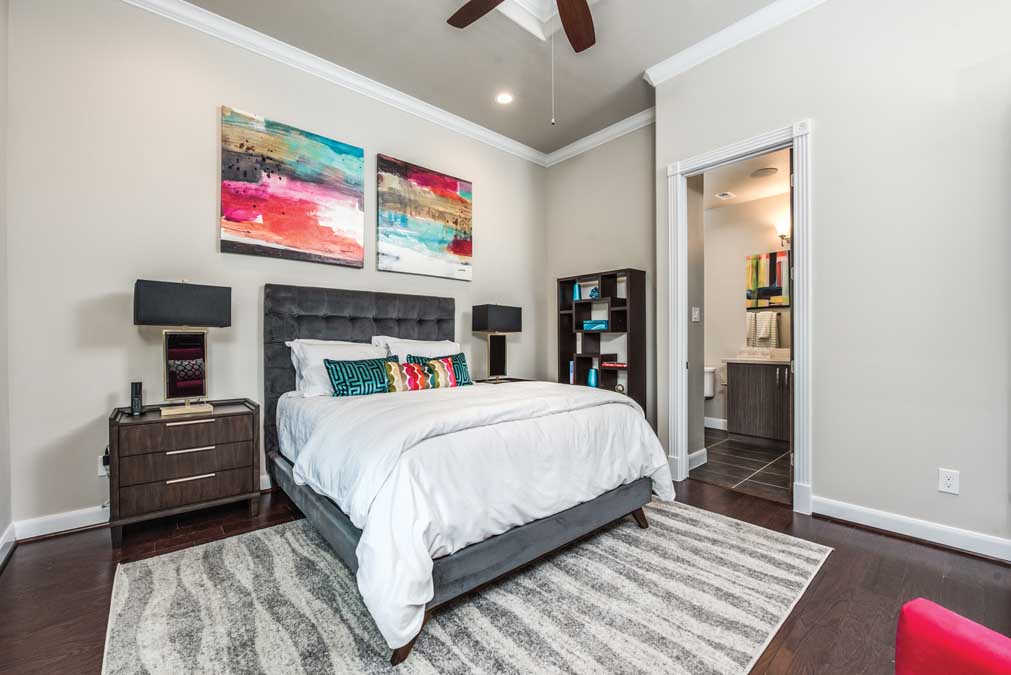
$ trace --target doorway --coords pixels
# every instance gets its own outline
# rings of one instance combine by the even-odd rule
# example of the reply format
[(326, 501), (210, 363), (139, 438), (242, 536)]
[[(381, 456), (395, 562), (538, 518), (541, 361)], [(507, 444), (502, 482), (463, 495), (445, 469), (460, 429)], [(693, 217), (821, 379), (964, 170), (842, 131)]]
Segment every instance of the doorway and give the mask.
[(796, 512), (811, 513), (810, 381), (810, 121), (805, 121), (673, 164), (668, 171), (669, 182), (670, 384), (669, 411), (672, 466), (676, 480), (695, 478), (784, 503), (792, 503)]
[[(703, 341), (702, 412), (697, 405), (689, 405), (689, 477), (784, 504), (792, 504), (790, 397), (790, 366), (792, 359), (790, 242), (792, 237), (791, 212), (791, 147), (731, 162), (689, 177), (689, 193), (701, 195), (701, 204), (689, 212), (690, 265), (688, 294), (691, 307), (690, 342), (695, 332)], [(689, 392), (694, 378), (689, 373)], [(701, 440), (696, 429), (703, 427)]]

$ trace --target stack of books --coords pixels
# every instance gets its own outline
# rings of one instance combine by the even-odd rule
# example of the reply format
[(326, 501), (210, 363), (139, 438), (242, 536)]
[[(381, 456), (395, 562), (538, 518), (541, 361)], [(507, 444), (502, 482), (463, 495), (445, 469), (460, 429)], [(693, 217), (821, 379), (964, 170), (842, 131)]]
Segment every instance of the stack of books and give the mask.
[(606, 331), (608, 328), (608, 320), (585, 320), (583, 323), (583, 331)]

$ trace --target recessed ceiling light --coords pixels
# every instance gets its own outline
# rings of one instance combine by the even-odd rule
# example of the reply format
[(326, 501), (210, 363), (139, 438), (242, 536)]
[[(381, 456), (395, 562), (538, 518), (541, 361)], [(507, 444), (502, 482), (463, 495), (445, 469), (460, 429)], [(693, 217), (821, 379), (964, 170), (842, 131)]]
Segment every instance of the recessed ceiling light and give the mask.
[(735, 198), (737, 194), (727, 191), (724, 192), (716, 193), (715, 197), (721, 200), (727, 200)]
[(498, 103), (502, 105), (507, 105), (513, 102), (514, 98), (512, 94), (508, 92), (501, 92), (496, 95), (495, 100)]
[(766, 168), (761, 168), (754, 171), (750, 174), (750, 178), (761, 178), (768, 177), (774, 175), (778, 172), (778, 168), (774, 167), (764, 167)]

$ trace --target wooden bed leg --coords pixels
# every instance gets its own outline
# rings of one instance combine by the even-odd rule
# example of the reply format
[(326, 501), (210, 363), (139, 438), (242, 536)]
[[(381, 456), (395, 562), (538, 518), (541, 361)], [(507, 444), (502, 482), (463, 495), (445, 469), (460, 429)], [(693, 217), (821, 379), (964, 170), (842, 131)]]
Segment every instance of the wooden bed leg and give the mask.
[(405, 661), (409, 656), (417, 639), (430, 617), (430, 613), (426, 611), (423, 619), (422, 626), (418, 634), (410, 642), (403, 646), (394, 650), (392, 654), (390, 662), (392, 666), (397, 666)]
[(407, 659), (413, 647), (417, 637), (416, 637), (407, 644), (393, 651), (390, 662), (392, 666), (397, 666)]
[(647, 529), (649, 525), (647, 520), (643, 509), (639, 508), (631, 513), (635, 521), (641, 529)]

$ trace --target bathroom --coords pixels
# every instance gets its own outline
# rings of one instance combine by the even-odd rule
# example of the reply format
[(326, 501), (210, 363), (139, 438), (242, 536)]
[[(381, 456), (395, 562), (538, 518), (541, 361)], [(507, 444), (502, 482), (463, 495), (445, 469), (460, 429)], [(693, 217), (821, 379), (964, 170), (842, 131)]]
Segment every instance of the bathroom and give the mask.
[(696, 264), (703, 263), (691, 304), (703, 300), (700, 313), (692, 309), (692, 326), (703, 335), (704, 366), (701, 371), (703, 406), (691, 406), (702, 415), (702, 446), (690, 448), (690, 477), (782, 503), (792, 503), (792, 395), (791, 259), (790, 254), (791, 216), (790, 149), (784, 149), (717, 168), (696, 178), (701, 195), (701, 228), (696, 229)]

